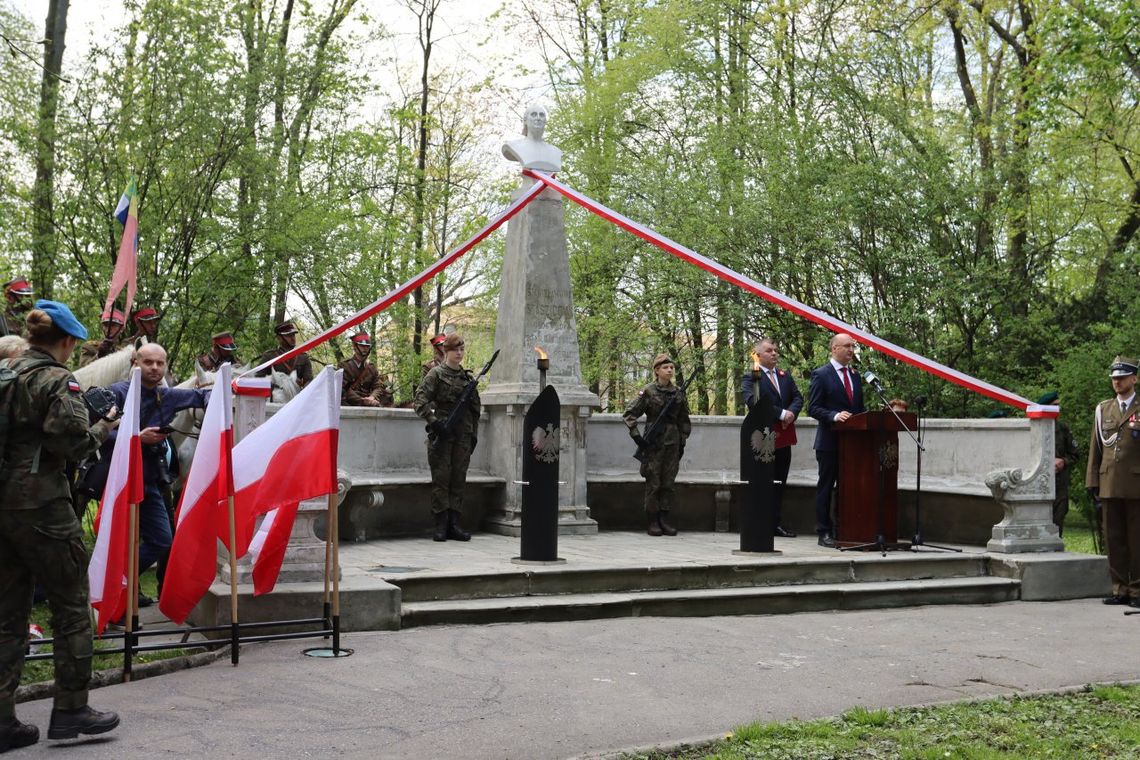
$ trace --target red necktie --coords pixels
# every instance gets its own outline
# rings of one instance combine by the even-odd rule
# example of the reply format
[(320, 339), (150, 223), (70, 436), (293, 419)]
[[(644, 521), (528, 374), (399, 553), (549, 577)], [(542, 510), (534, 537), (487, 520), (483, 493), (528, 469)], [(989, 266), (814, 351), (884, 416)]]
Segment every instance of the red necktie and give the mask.
[(841, 370), (843, 377), (844, 387), (849, 404), (853, 404), (853, 390), (847, 367), (842, 367)]

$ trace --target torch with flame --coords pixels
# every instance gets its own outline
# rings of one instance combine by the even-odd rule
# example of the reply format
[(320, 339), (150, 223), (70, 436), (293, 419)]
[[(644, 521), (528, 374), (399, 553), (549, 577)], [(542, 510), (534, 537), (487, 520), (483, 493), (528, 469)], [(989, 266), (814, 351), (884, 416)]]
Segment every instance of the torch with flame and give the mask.
[(754, 377), (759, 377), (761, 369), (761, 363), (760, 358), (758, 354), (752, 351), (751, 356), (753, 360), (752, 372)]
[(537, 366), (540, 376), (540, 391), (546, 388), (546, 374), (550, 365), (548, 354), (539, 346), (535, 346), (534, 350), (538, 355), (537, 362)]

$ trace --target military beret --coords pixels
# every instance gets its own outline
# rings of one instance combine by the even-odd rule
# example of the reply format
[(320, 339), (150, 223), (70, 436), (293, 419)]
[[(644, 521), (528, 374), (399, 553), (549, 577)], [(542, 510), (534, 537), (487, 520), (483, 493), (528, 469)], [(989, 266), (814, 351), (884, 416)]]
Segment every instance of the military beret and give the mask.
[(275, 333), (282, 336), (295, 334), (299, 332), (292, 321), (285, 321), (275, 327)]
[(230, 332), (221, 332), (212, 336), (213, 345), (218, 348), (224, 351), (232, 352), (237, 350), (237, 346)]
[(441, 347), (447, 337), (445, 334), (438, 334), (431, 338), (430, 342), (433, 347)]
[(1110, 368), (1110, 378), (1124, 377), (1137, 374), (1138, 367), (1137, 360), (1121, 356), (1117, 356)]
[(1053, 405), (1059, 400), (1059, 392), (1055, 391), (1051, 391), (1044, 394), (1038, 398), (1036, 403), (1039, 405)]
[(464, 341), (458, 333), (452, 333), (446, 336), (445, 340), (441, 343), (441, 348), (446, 352), (465, 345)]
[(371, 348), (372, 344), (370, 336), (366, 333), (359, 333), (354, 335), (350, 338), (351, 342), (358, 346)]
[(34, 303), (34, 308), (41, 310), (51, 317), (53, 325), (68, 335), (84, 341), (88, 338), (88, 331), (77, 319), (68, 306), (59, 302), (41, 299)]
[(653, 360), (652, 368), (655, 370), (660, 366), (667, 363), (674, 364), (674, 362), (668, 353), (659, 353)]
[(1008, 411), (1004, 409), (999, 409), (991, 410), (986, 416), (986, 418), (991, 419), (995, 419), (1004, 418), (1008, 417)]
[(35, 292), (27, 280), (22, 277), (17, 277), (4, 284), (5, 293), (9, 293), (15, 295), (31, 295)]
[(155, 309), (148, 307), (144, 307), (144, 308), (136, 310), (133, 315), (133, 319), (135, 322), (150, 321), (158, 320), (160, 318), (158, 313)]
[(121, 325), (125, 324), (123, 312), (117, 309), (113, 309), (108, 313), (105, 311), (101, 317), (101, 322), (105, 324), (108, 323)]

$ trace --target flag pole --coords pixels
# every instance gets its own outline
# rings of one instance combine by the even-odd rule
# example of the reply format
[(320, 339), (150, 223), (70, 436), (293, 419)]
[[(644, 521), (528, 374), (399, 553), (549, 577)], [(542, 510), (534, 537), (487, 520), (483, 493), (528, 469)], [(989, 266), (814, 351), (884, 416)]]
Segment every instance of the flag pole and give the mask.
[(323, 616), (327, 625), (331, 625), (330, 578), (331, 571), (333, 536), (334, 524), (339, 520), (336, 512), (335, 495), (330, 493), (328, 496), (324, 567)]
[(340, 626), (339, 573), (339, 522), (337, 512), (337, 499), (338, 493), (335, 491), (329, 494), (329, 506), (331, 518), (329, 532), (332, 548), (332, 566), (331, 570), (333, 591), (332, 597), (333, 647), (334, 657), (340, 657)]
[(230, 603), (231, 625), (230, 635), (231, 641), (231, 662), (233, 666), (237, 666), (239, 662), (239, 629), (237, 584), (236, 535), (234, 497), (232, 493), (228, 497), (228, 516), (229, 544), (228, 557), (230, 573)]
[(139, 536), (138, 504), (132, 503), (128, 507), (129, 519), (130, 549), (128, 557), (128, 571), (127, 608), (124, 614), (126, 618), (124, 641), (123, 683), (131, 681), (132, 664), (133, 634), (137, 621), (138, 609), (137, 605)]

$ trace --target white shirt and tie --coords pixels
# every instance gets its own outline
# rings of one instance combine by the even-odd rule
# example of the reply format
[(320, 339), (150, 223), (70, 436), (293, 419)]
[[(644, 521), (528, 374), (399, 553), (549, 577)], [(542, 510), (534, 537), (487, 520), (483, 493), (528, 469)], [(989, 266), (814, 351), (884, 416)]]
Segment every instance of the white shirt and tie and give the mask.
[[(775, 368), (762, 367), (763, 372), (776, 390), (776, 396), (780, 403), (783, 403), (781, 391), (777, 376), (777, 372)], [(788, 409), (781, 409), (781, 420), (786, 421), (795, 418)]]

